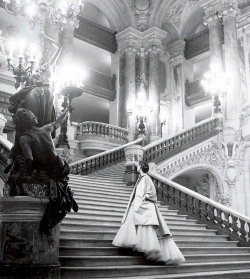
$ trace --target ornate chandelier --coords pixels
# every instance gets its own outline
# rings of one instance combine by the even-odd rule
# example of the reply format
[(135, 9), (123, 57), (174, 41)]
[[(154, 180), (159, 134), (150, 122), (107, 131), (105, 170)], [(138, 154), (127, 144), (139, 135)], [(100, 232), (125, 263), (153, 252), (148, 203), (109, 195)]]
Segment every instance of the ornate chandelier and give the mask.
[(28, 20), (31, 28), (34, 28), (35, 24), (40, 20), (41, 11), (45, 10), (48, 14), (51, 21), (56, 24), (60, 24), (61, 28), (70, 21), (77, 17), (83, 6), (82, 0), (77, 1), (75, 0), (3, 0), (5, 6), (5, 10), (9, 13), (16, 15), (24, 15)]

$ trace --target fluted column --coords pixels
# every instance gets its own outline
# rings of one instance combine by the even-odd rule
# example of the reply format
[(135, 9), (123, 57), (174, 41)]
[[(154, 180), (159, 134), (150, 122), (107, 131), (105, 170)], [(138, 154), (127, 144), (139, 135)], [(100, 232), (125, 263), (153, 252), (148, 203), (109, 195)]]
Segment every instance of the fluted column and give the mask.
[(184, 68), (183, 70), (184, 54), (185, 42), (181, 40), (175, 42), (168, 46), (168, 49), (171, 56), (171, 60), (173, 68), (173, 83), (172, 106), (172, 119), (174, 128), (174, 132), (177, 132), (183, 129), (184, 129), (184, 106), (185, 102), (184, 81)]
[(163, 53), (164, 48), (163, 45), (163, 40), (166, 38), (167, 34), (166, 32), (156, 27), (152, 27), (144, 32), (143, 35), (145, 49), (149, 56), (149, 68), (148, 89), (149, 111), (148, 115), (150, 126), (150, 142), (152, 142), (160, 138), (161, 138), (161, 133), (160, 112), (160, 96), (159, 87), (160, 65), (160, 54)]
[(161, 136), (160, 110), (160, 99), (159, 84), (160, 64), (159, 55), (160, 57), (161, 48), (157, 46), (153, 46), (152, 48), (149, 48), (149, 102), (150, 108), (152, 112), (149, 116), (151, 125), (150, 142), (152, 142), (160, 138)]
[(135, 114), (136, 102), (136, 55), (141, 46), (142, 39), (141, 36), (141, 32), (133, 28), (129, 27), (116, 35), (118, 46), (118, 51), (120, 54), (120, 63), (122, 63), (120, 70), (120, 74), (124, 83), (124, 87), (123, 92), (120, 92), (119, 109), (119, 115), (121, 127), (127, 129), (129, 133), (128, 136), (129, 141), (135, 140), (136, 136), (136, 118)]
[(225, 53), (225, 64), (226, 74), (229, 79), (229, 84), (227, 92), (226, 101), (226, 106), (227, 112), (226, 110), (227, 119), (238, 119), (240, 114), (241, 101), (240, 94), (240, 69), (239, 56), (237, 35), (236, 22), (236, 17), (238, 13), (237, 1), (232, 2), (226, 1), (223, 11), (221, 13), (224, 23), (224, 31)]

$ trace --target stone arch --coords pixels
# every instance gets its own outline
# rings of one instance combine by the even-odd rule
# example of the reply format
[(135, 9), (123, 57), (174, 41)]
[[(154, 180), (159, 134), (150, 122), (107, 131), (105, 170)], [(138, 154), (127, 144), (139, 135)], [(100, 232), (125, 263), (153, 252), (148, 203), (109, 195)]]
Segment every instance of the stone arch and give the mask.
[[(205, 15), (204, 10), (198, 5), (192, 9), (187, 15), (185, 19), (182, 21), (179, 30), (181, 39), (182, 38), (187, 38), (199, 32), (200, 27), (203, 22), (203, 18)], [(206, 28), (208, 28), (204, 26), (204, 30)]]
[(101, 10), (108, 20), (112, 30), (117, 31), (121, 31), (126, 28), (130, 26), (136, 28), (136, 23), (135, 18), (127, 2), (128, 1), (106, 0), (87, 0), (85, 1), (95, 6), (100, 10)]
[(225, 180), (223, 176), (219, 171), (217, 168), (212, 165), (206, 164), (194, 164), (196, 165), (192, 165), (178, 171), (170, 176), (168, 179), (172, 180), (185, 173), (191, 170), (205, 170), (211, 173), (215, 178), (217, 183), (218, 183), (218, 187), (217, 192), (215, 188), (214, 190), (214, 194), (215, 193), (214, 197), (215, 199), (218, 195), (219, 196), (224, 194), (226, 189)]

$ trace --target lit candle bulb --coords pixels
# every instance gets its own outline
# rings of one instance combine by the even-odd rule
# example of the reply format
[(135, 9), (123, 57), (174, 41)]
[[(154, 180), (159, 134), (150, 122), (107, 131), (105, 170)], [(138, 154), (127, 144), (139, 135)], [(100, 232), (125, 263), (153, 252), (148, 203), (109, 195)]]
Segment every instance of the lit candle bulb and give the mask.
[(11, 40), (8, 40), (7, 46), (8, 50), (8, 58), (11, 59), (13, 58), (15, 47), (16, 43), (13, 39), (9, 39)]
[(29, 56), (31, 61), (34, 61), (36, 52), (37, 52), (37, 48), (36, 44), (32, 43), (29, 48)]
[(22, 57), (23, 58), (24, 57), (24, 53), (25, 45), (26, 43), (24, 39), (20, 39), (18, 43), (19, 47), (19, 52), (18, 57)]

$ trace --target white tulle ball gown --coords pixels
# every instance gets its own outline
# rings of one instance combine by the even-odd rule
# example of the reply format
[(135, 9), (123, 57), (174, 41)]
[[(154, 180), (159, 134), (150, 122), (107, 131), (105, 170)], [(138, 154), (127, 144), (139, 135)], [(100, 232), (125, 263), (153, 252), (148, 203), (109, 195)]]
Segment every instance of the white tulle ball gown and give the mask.
[(158, 262), (163, 262), (166, 264), (175, 264), (175, 265), (183, 263), (185, 259), (173, 239), (170, 231), (163, 217), (157, 207), (156, 203), (157, 199), (155, 187), (151, 179), (147, 174), (143, 174), (137, 183), (132, 193), (120, 227), (112, 243), (115, 246), (120, 247), (131, 248), (139, 252), (143, 252), (146, 258)]

